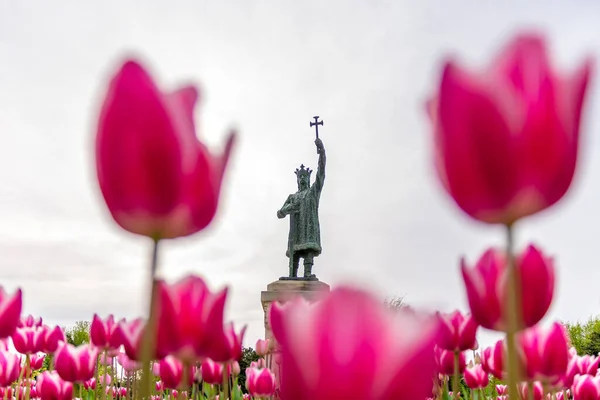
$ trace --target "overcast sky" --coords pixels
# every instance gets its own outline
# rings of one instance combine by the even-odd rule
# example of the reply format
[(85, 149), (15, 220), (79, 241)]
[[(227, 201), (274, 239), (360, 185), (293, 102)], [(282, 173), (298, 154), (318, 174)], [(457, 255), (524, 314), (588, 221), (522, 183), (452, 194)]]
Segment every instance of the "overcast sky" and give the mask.
[[(358, 283), (383, 298), (402, 294), (413, 305), (450, 310), (467, 307), (457, 261), (464, 254), (473, 262), (488, 246), (503, 244), (503, 231), (476, 223), (463, 216), (442, 191), (432, 171), (429, 128), (422, 105), (438, 79), (441, 58), (454, 53), (474, 68), (485, 64), (504, 41), (519, 29), (543, 29), (551, 40), (556, 61), (570, 69), (588, 53), (600, 54), (600, 3), (593, 1), (507, 1), (499, 2), (370, 0), (366, 1), (132, 1), (108, 0), (101, 2), (0, 0), (0, 283), (9, 289), (24, 288), (25, 312), (43, 316), (48, 322), (68, 325), (97, 313), (133, 317), (145, 311), (145, 284), (150, 242), (122, 231), (109, 217), (96, 184), (92, 144), (98, 108), (107, 80), (122, 59), (132, 54), (142, 59), (165, 89), (192, 81), (202, 86), (203, 100), (196, 114), (201, 138), (218, 149), (229, 126), (240, 129), (240, 141), (227, 174), (218, 218), (203, 234), (163, 244), (160, 262), (161, 275), (173, 280), (189, 272), (202, 274), (213, 288), (231, 285), (228, 314), (238, 325), (249, 324), (246, 346), (263, 335), (260, 291), (287, 272), (286, 250), (288, 221), (276, 219), (276, 211), (296, 188), (294, 169), (302, 163), (315, 168), (317, 157), (309, 122), (314, 114), (326, 121), (320, 133), (328, 154), (327, 175), (320, 206), (323, 254), (315, 260), (314, 272), (328, 284)], [(549, 317), (576, 321), (600, 313), (600, 212), (600, 159), (598, 87), (594, 79), (585, 116), (580, 168), (571, 192), (557, 207), (524, 222), (517, 233), (520, 248), (531, 240), (556, 257), (559, 277), (556, 299)]]

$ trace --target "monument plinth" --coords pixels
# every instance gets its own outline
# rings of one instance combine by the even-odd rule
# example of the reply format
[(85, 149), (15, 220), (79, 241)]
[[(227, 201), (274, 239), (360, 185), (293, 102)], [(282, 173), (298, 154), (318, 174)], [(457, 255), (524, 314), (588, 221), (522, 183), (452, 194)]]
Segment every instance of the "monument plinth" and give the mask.
[(323, 282), (316, 280), (299, 280), (277, 280), (267, 285), (267, 290), (261, 292), (261, 302), (263, 307), (264, 315), (265, 338), (273, 340), (273, 336), (268, 319), (268, 314), (269, 306), (274, 302), (284, 303), (298, 296), (299, 296), (310, 302), (318, 301), (324, 295), (330, 291), (330, 286)]

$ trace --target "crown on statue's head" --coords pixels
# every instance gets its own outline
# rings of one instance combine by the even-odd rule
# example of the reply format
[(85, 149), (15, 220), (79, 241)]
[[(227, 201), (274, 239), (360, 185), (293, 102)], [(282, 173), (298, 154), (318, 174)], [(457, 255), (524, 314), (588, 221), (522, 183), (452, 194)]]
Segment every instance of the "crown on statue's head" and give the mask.
[(310, 181), (311, 172), (312, 173), (313, 171), (311, 169), (306, 167), (302, 164), (300, 167), (295, 170), (295, 174), (296, 174), (298, 179), (303, 178), (301, 177), (307, 176)]

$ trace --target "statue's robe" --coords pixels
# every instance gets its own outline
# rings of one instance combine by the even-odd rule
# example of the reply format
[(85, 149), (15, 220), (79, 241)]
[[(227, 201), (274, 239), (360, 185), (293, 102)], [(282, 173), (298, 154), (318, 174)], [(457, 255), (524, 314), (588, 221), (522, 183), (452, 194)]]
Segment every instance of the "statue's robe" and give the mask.
[(304, 255), (308, 250), (315, 256), (319, 255), (322, 251), (320, 237), (320, 227), (318, 214), (319, 202), (325, 178), (325, 163), (326, 161), (324, 149), (319, 156), (318, 167), (315, 182), (308, 189), (289, 195), (283, 207), (292, 204), (298, 207), (298, 211), (290, 213), (290, 229), (288, 239), (288, 248), (285, 255), (289, 258), (289, 246), (291, 242), (294, 254)]

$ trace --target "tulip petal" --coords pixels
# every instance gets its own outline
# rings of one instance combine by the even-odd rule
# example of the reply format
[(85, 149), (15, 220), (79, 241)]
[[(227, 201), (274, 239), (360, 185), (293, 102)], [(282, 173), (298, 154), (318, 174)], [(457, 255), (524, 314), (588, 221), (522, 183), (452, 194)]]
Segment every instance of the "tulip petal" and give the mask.
[[(149, 226), (139, 226), (133, 216), (169, 213), (178, 203), (181, 190), (181, 157), (180, 142), (160, 92), (148, 74), (141, 65), (133, 61), (127, 61), (112, 80), (101, 111), (96, 142), (97, 171), (99, 184), (108, 207), (116, 221), (125, 229), (135, 233), (146, 234)], [(151, 227), (159, 231), (160, 227)]]
[(494, 215), (494, 211), (502, 208), (509, 203), (513, 195), (515, 186), (515, 171), (518, 167), (514, 162), (515, 151), (511, 142), (511, 131), (508, 124), (493, 96), (486, 94), (487, 88), (474, 77), (461, 70), (452, 63), (448, 63), (444, 69), (440, 91), (438, 115), (440, 125), (444, 128), (438, 130), (436, 135), (438, 164), (445, 172), (449, 191), (459, 206), (470, 215), (488, 222), (496, 222), (499, 216)]

